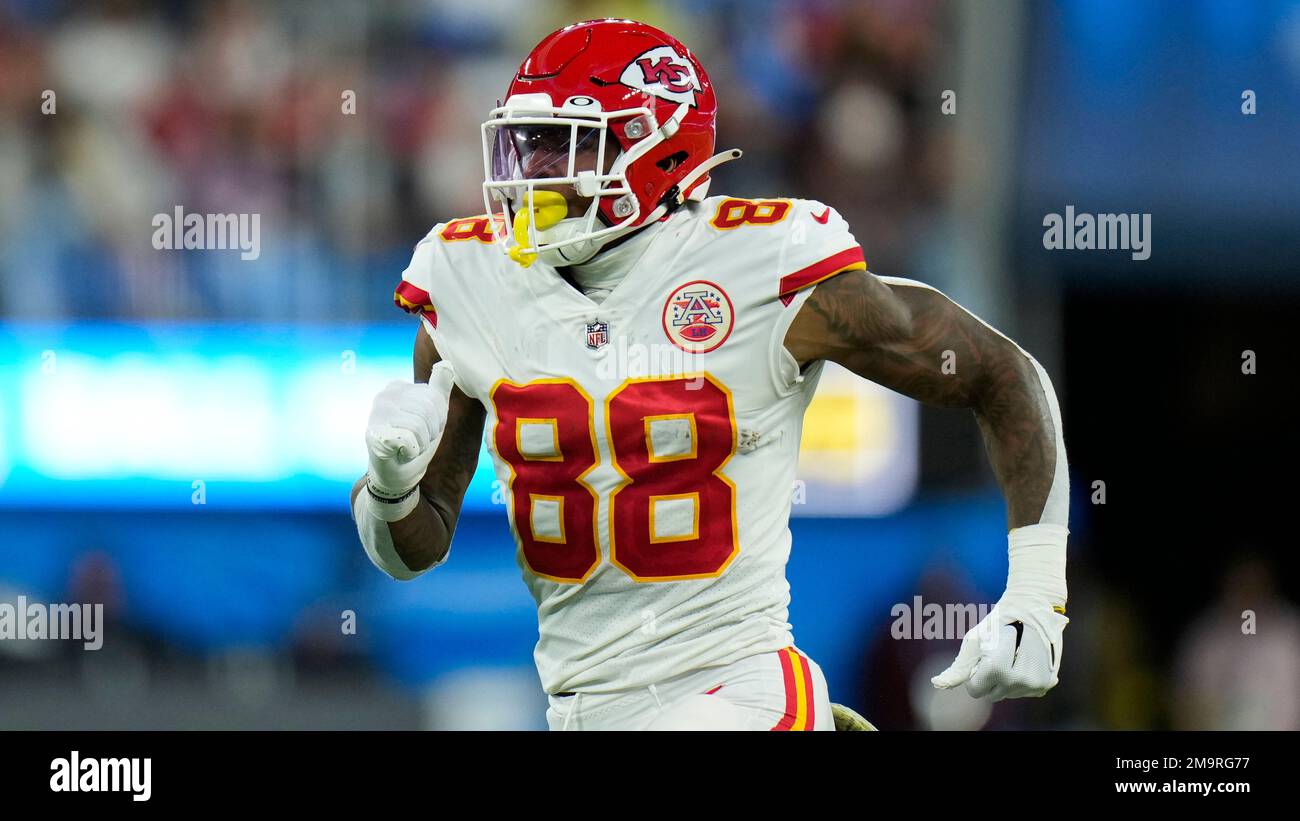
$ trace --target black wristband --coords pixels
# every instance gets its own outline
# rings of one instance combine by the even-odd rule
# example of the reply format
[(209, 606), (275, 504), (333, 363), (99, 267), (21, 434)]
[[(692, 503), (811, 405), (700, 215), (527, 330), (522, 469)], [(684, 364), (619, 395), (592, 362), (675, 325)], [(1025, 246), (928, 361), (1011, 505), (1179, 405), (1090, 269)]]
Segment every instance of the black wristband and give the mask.
[(370, 483), (370, 477), (367, 477), (366, 488), (370, 496), (377, 501), (384, 504), (396, 504), (405, 500), (418, 491), (418, 484), (399, 497), (386, 497), (375, 492)]

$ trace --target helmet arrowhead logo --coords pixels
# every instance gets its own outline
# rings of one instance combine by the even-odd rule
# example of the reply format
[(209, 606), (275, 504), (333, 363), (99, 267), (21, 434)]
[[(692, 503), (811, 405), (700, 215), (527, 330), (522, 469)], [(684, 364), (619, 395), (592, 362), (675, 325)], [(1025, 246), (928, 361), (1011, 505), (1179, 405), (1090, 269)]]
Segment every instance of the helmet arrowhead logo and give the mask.
[(625, 67), (618, 82), (672, 102), (696, 105), (696, 96), (702, 89), (692, 63), (669, 46), (665, 45), (644, 52)]

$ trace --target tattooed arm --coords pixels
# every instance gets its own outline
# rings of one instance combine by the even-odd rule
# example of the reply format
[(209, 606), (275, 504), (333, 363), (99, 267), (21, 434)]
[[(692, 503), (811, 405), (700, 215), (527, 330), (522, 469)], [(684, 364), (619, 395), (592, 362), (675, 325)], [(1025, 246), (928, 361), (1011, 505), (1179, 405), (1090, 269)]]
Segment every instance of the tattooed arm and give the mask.
[(1042, 696), (1056, 685), (1062, 653), (1067, 589), (1065, 573), (1068, 505), (1068, 480), (1059, 411), (1049, 377), (1029, 354), (935, 290), (910, 280), (880, 279), (863, 270), (840, 274), (818, 285), (786, 333), (785, 345), (801, 366), (818, 359), (830, 359), (871, 380), (928, 404), (973, 409), (1009, 509), (1007, 589), (989, 614), (965, 636), (955, 662), (931, 680), (935, 687), (946, 689), (964, 685), (971, 697), (993, 699)]
[[(395, 521), (369, 523), (376, 528), (384, 528), (386, 532), (362, 533), (363, 542), (369, 537), (386, 541), (408, 572), (399, 577), (411, 578), (443, 561), (447, 556), (465, 493), (476, 467), (485, 418), (484, 408), (479, 402), (453, 387), (450, 394), (446, 423), (438, 445), (419, 483), (418, 500), (409, 514)], [(414, 375), (416, 383), (428, 383), (434, 366), (441, 358), (428, 334), (419, 328), (414, 353)], [(363, 475), (352, 488), (352, 499), (355, 512), (359, 496), (365, 492), (367, 477)]]
[(934, 289), (906, 280), (885, 281), (865, 271), (849, 271), (818, 284), (787, 332), (784, 344), (801, 366), (819, 359), (829, 359), (874, 382), (932, 406), (969, 408), (975, 412), (993, 468), (1007, 501), (1010, 528), (1040, 522), (1056, 475), (1057, 437), (1045, 384), (1041, 384), (1036, 365), (1020, 348)]

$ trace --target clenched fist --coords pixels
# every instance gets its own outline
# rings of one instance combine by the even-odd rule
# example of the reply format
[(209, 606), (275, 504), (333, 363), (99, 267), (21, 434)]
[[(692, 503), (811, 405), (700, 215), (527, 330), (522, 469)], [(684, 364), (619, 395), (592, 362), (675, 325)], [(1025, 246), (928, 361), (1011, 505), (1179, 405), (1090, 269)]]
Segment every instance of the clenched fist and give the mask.
[(982, 621), (964, 637), (957, 659), (947, 670), (931, 679), (937, 688), (948, 689), (964, 683), (969, 696), (995, 701), (1010, 698), (1041, 697), (1058, 683), (1058, 672), (1061, 658), (1063, 631), (1069, 619), (1046, 604), (1017, 602), (1005, 596)]
[(1068, 529), (1063, 525), (1041, 523), (1017, 528), (1009, 532), (1009, 572), (1007, 590), (986, 617), (965, 635), (954, 664), (932, 679), (935, 688), (948, 689), (964, 684), (970, 696), (998, 701), (1006, 698), (1040, 697), (1057, 685), (1063, 647), (1063, 630), (1070, 620), (1064, 614), (1067, 592), (1065, 572)]
[(369, 454), (368, 483), (373, 493), (379, 496), (394, 499), (405, 496), (418, 485), (439, 443), (446, 423), (450, 393), (454, 384), (455, 373), (446, 361), (434, 364), (428, 384), (393, 381), (380, 391), (374, 399), (365, 436)]

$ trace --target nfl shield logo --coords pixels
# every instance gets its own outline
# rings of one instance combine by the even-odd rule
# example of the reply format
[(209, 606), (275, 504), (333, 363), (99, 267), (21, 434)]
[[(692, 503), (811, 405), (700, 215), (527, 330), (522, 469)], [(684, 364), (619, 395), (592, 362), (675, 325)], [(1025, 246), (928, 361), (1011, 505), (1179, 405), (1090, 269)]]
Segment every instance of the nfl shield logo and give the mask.
[(598, 321), (586, 325), (586, 345), (589, 349), (594, 350), (598, 349), (607, 344), (609, 337), (609, 327), (607, 323)]

